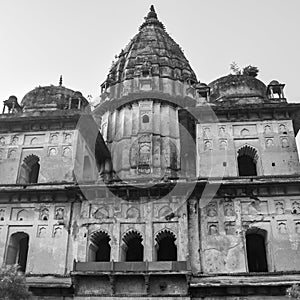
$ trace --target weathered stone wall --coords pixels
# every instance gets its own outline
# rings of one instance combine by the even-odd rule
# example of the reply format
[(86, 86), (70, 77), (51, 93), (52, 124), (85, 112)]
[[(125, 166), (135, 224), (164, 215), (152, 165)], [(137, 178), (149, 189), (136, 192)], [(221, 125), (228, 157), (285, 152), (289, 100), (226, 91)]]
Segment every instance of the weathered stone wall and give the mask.
[(38, 183), (68, 181), (72, 181), (73, 179), (72, 171), (74, 166), (74, 151), (76, 136), (76, 132), (72, 130), (55, 130), (47, 132), (40, 131), (25, 133), (4, 134), (0, 136), (1, 143), (0, 148), (0, 184), (13, 184), (18, 182), (18, 176), (20, 168), (24, 158), (32, 154), (39, 157), (40, 170), (38, 179)]
[(291, 299), (287, 296), (272, 296), (258, 295), (256, 296), (229, 296), (211, 297), (194, 297), (191, 299), (196, 300), (236, 300), (286, 300)]
[(66, 202), (66, 197), (62, 195), (53, 198), (53, 194), (42, 195), (39, 202), (36, 201), (36, 196), (29, 198), (25, 196), (20, 199), (12, 197), (8, 205), (8, 199), (1, 198), (0, 212), (1, 216), (0, 227), (0, 264), (6, 261), (11, 235), (18, 232), (23, 232), (29, 235), (29, 247), (27, 259), (26, 273), (39, 274), (65, 274), (67, 266), (66, 262), (68, 251), (68, 235), (71, 212), (71, 205)]
[(279, 120), (281, 121), (243, 122), (233, 122), (198, 124), (197, 127), (197, 150), (198, 162), (197, 164), (199, 176), (207, 177), (208, 176), (217, 177), (238, 176), (238, 167), (237, 162), (238, 150), (244, 146), (247, 145), (253, 148), (257, 151), (258, 158), (257, 163), (257, 175), (284, 175), (299, 174), (300, 167), (296, 145), (294, 132), (291, 120)]
[(289, 196), (281, 197), (276, 195), (269, 197), (259, 197), (255, 200), (247, 197), (237, 197), (232, 200), (221, 198), (215, 199), (201, 209), (200, 223), (201, 231), (201, 246), (202, 270), (206, 273), (223, 273), (248, 272), (247, 262), (246, 245), (245, 235), (248, 229), (254, 228), (265, 230), (266, 234), (265, 241), (268, 271), (295, 271), (300, 269), (300, 263), (299, 259), (300, 251), (300, 200), (299, 196)]
[[(107, 297), (99, 296), (92, 297), (94, 296), (75, 296), (74, 299), (77, 300), (137, 300), (135, 299), (144, 300), (153, 300), (153, 297), (146, 297), (140, 296), (137, 298), (138, 297), (124, 296), (125, 297), (119, 296), (111, 296)], [(173, 297), (167, 296), (157, 297), (156, 295), (155, 299), (158, 300), (178, 300), (178, 298), (177, 296)], [(188, 297), (181, 296), (180, 299), (185, 300), (189, 300), (192, 298)], [(48, 300), (53, 300), (51, 299), (50, 299)]]

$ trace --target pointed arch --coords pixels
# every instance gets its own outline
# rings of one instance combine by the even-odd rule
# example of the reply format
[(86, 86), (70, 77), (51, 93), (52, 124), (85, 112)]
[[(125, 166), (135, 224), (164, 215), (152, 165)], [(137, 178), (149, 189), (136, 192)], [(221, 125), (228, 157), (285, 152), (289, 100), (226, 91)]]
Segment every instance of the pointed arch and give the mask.
[(239, 148), (237, 152), (238, 154), (237, 161), (238, 159), (238, 170), (239, 176), (257, 176), (257, 166), (258, 158), (259, 158), (257, 150), (253, 147), (248, 145), (245, 145), (240, 148)]
[(143, 261), (144, 253), (144, 247), (142, 243), (143, 241), (143, 237), (141, 233), (136, 230), (129, 230), (124, 234), (122, 238), (121, 253), (121, 260), (124, 261)]
[(93, 261), (108, 262), (110, 261), (111, 251), (110, 241), (111, 241), (110, 235), (105, 231), (101, 230), (100, 230), (93, 232), (90, 236), (89, 241), (90, 239), (89, 248), (89, 254), (88, 261)]
[(177, 252), (176, 237), (175, 233), (168, 229), (163, 229), (157, 233), (155, 237), (156, 245), (155, 244), (156, 252), (156, 257), (157, 261), (177, 261)]
[(18, 179), (18, 183), (24, 184), (37, 183), (38, 183), (38, 181), (40, 166), (39, 162), (40, 160), (38, 156), (33, 154), (30, 154), (24, 158), (22, 163), (20, 167)]

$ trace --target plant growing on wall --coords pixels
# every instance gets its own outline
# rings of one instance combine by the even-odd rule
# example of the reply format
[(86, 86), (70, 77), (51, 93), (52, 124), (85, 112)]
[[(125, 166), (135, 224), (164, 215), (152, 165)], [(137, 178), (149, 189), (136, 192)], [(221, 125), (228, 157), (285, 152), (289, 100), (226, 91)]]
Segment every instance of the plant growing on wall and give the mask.
[(256, 77), (258, 75), (259, 69), (257, 67), (250, 65), (248, 66), (247, 66), (243, 68), (243, 73), (241, 74), (248, 76)]
[(299, 299), (300, 299), (300, 285), (298, 284), (294, 284), (289, 288), (287, 290), (287, 295), (292, 298)]
[(233, 61), (230, 65), (230, 69), (233, 75), (242, 75), (256, 77), (258, 75), (259, 69), (257, 67), (250, 65), (249, 65), (245, 67), (241, 70), (237, 63)]
[(9, 266), (0, 268), (0, 299), (7, 300), (26, 300), (30, 298), (31, 294), (28, 290), (28, 288), (26, 284), (25, 277), (23, 273), (18, 271), (18, 266), (16, 265), (14, 266)]
[(233, 61), (230, 65), (230, 69), (234, 75), (241, 75), (241, 71), (237, 63)]

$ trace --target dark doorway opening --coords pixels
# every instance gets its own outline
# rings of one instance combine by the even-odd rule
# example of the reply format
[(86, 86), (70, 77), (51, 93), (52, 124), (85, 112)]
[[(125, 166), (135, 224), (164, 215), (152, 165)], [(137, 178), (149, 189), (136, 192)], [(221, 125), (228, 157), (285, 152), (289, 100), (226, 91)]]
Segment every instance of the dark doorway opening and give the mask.
[(29, 172), (29, 183), (37, 183), (38, 181), (38, 177), (40, 168), (40, 164), (37, 162), (35, 162), (32, 166)]
[(256, 164), (255, 163), (251, 157), (247, 155), (243, 155), (238, 157), (238, 162), (239, 176), (257, 176)]
[(24, 158), (22, 165), (20, 167), (18, 179), (18, 183), (25, 184), (34, 183), (38, 183), (39, 172), (40, 170), (39, 157), (35, 155), (31, 154)]
[(157, 261), (177, 261), (177, 247), (175, 244), (175, 240), (176, 240), (175, 236), (171, 233), (167, 231), (164, 231), (158, 235), (156, 239), (157, 241)]
[(143, 260), (144, 248), (142, 244), (142, 239), (143, 241), (141, 234), (135, 231), (131, 231), (126, 234), (123, 238), (123, 243), (124, 241), (123, 248), (122, 246), (125, 255), (124, 256), (125, 261), (132, 262), (144, 261)]
[(109, 262), (110, 260), (111, 251), (111, 247), (109, 243), (110, 242), (110, 238), (108, 234), (102, 231), (94, 233), (91, 237), (91, 243), (89, 249), (90, 250), (89, 257), (90, 262), (91, 261), (104, 262)]
[(268, 272), (265, 241), (265, 236), (264, 231), (260, 230), (262, 232), (256, 233), (251, 233), (251, 232), (246, 234), (246, 244), (247, 252), (248, 268), (249, 272)]
[(137, 237), (133, 238), (128, 242), (128, 248), (126, 254), (126, 261), (143, 261), (143, 245), (141, 244), (141, 240)]
[(238, 168), (239, 176), (257, 176), (257, 167), (258, 155), (256, 149), (248, 145), (244, 146), (238, 150), (238, 158), (237, 156), (238, 164)]

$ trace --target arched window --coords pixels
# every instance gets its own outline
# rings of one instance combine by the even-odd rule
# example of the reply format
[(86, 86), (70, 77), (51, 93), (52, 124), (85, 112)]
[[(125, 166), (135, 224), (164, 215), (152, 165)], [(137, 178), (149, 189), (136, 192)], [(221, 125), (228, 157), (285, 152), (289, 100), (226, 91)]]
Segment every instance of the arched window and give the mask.
[(266, 231), (258, 228), (253, 228), (249, 230), (248, 230), (246, 234), (246, 244), (247, 254), (248, 268), (249, 272), (267, 272), (268, 270), (266, 252), (266, 239), (267, 235)]
[(257, 176), (257, 164), (258, 156), (257, 151), (253, 148), (247, 145), (238, 150), (238, 168), (239, 176)]
[(143, 256), (144, 248), (142, 244), (143, 239), (141, 234), (138, 232), (134, 230), (131, 231), (126, 233), (123, 238), (122, 241), (123, 241), (122, 248), (122, 257), (121, 257), (123, 261), (133, 262), (133, 261), (137, 262), (138, 261), (143, 261)]
[(39, 170), (40, 170), (39, 157), (35, 155), (32, 154), (26, 157), (25, 157), (19, 171), (18, 183), (26, 183), (24, 184), (32, 183), (36, 183), (38, 182)]
[(177, 261), (177, 247), (175, 243), (176, 238), (174, 234), (171, 232), (167, 230), (163, 230), (157, 234), (156, 239), (155, 237), (156, 243), (156, 249), (157, 261)]
[(83, 171), (83, 180), (85, 181), (89, 181), (93, 179), (92, 168), (91, 161), (90, 163), (90, 158), (88, 156), (84, 156)]
[(89, 255), (89, 261), (108, 262), (110, 261), (111, 248), (110, 244), (110, 240), (111, 240), (109, 236), (106, 232), (100, 231), (96, 231), (98, 232), (93, 233), (90, 238)]
[(6, 256), (6, 264), (10, 265), (17, 264), (19, 265), (20, 271), (25, 272), (26, 268), (28, 251), (29, 237), (29, 235), (23, 232), (18, 232), (13, 234), (12, 234), (10, 238)]

